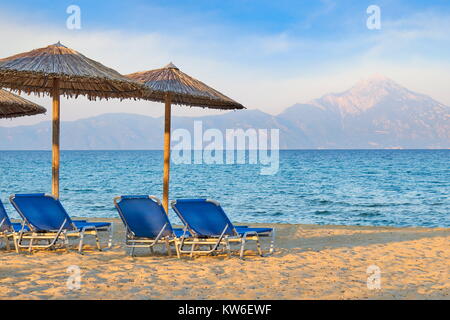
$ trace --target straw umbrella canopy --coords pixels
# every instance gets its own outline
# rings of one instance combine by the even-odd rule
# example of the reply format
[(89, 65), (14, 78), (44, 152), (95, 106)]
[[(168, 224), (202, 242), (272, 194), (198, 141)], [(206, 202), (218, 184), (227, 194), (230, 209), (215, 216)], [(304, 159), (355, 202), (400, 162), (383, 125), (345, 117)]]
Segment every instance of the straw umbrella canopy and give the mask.
[(0, 89), (0, 118), (12, 118), (24, 116), (28, 116), (41, 114), (46, 113), (46, 109), (38, 105), (19, 96), (2, 89)]
[(90, 100), (114, 98), (139, 98), (141, 94), (141, 86), (111, 69), (94, 60), (90, 59), (78, 52), (59, 43), (6, 58), (0, 59), (0, 87), (5, 87), (13, 90), (46, 95), (51, 95), (53, 100), (53, 135), (52, 158), (52, 192), (54, 196), (59, 197), (59, 171), (60, 149), (60, 95), (68, 97), (77, 97), (81, 95), (87, 96)]
[(171, 105), (173, 104), (225, 110), (246, 109), (243, 105), (233, 100), (214, 89), (182, 72), (174, 65), (171, 63), (164, 67), (164, 68), (130, 74), (127, 77), (144, 85), (146, 89), (143, 96), (144, 99), (152, 101), (165, 103), (165, 122), (164, 145), (163, 195), (163, 206), (168, 214), (169, 183), (170, 169), (170, 144), (171, 122)]

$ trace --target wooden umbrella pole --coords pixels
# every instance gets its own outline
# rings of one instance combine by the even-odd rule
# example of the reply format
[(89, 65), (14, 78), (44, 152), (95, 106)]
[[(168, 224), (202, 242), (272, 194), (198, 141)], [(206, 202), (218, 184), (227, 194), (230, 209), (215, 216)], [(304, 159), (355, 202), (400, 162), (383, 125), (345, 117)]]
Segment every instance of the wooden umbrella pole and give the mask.
[(169, 187), (170, 165), (170, 153), (171, 131), (171, 97), (168, 93), (165, 98), (165, 121), (164, 144), (164, 160), (163, 183), (163, 206), (167, 214), (169, 213), (168, 209), (169, 193)]
[(58, 78), (54, 78), (53, 83), (53, 91), (52, 95), (53, 99), (53, 104), (52, 127), (52, 167), (52, 193), (55, 197), (59, 198), (59, 178), (60, 156), (60, 82)]

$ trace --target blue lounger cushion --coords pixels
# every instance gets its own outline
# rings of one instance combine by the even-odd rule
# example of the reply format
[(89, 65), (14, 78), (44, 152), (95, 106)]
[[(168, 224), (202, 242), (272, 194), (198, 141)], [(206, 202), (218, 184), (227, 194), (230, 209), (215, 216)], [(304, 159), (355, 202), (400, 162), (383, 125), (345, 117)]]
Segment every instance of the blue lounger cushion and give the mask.
[(32, 227), (33, 231), (42, 232), (54, 232), (61, 228), (64, 221), (65, 221), (63, 228), (70, 231), (80, 231), (84, 228), (105, 228), (111, 225), (109, 222), (88, 222), (85, 220), (78, 220), (73, 221), (67, 213), (59, 200), (51, 196), (41, 193), (36, 194), (17, 194), (11, 197), (11, 202), (18, 212)]
[(85, 227), (90, 227), (101, 228), (108, 227), (112, 224), (111, 223), (105, 222), (96, 222), (78, 221), (73, 221), (73, 222), (77, 228), (81, 229)]
[[(256, 232), (259, 234), (269, 233), (273, 231), (273, 229), (271, 228), (251, 228), (247, 226), (239, 226), (235, 227), (236, 231), (241, 235), (245, 234), (247, 232)], [(183, 229), (179, 228), (173, 228), (174, 232), (177, 237), (181, 237), (183, 234)], [(190, 236), (189, 231), (188, 233), (187, 231), (186, 236)]]
[(3, 205), (2, 201), (0, 199), (0, 223), (2, 223), (1, 227), (0, 232), (7, 230), (11, 228), (12, 224), (7, 214), (6, 210)]
[[(223, 235), (234, 236), (233, 225), (226, 215), (222, 208), (215, 203), (204, 199), (182, 199), (172, 202), (172, 206), (180, 219), (184, 224), (189, 226), (189, 230), (197, 236), (206, 237), (212, 236), (213, 237), (223, 234)], [(225, 229), (226, 225), (229, 227)]]
[[(93, 228), (91, 227), (99, 228), (103, 228), (108, 227), (112, 224), (105, 222), (97, 222), (73, 221), (76, 227), (81, 231), (81, 229), (85, 227), (88, 227)], [(20, 223), (12, 223), (12, 227), (13, 227), (15, 232), (20, 232), (22, 228), (22, 224)], [(25, 226), (24, 231), (29, 231), (29, 227)]]
[(122, 196), (115, 199), (115, 205), (122, 220), (128, 230), (133, 233), (135, 237), (154, 239), (159, 235), (164, 226), (165, 227), (161, 234), (163, 237), (172, 236), (174, 233), (170, 222), (162, 205), (158, 199), (145, 195), (132, 195), (128, 196)]
[[(102, 222), (85, 222), (73, 221), (76, 227), (80, 230), (85, 227), (91, 227), (100, 228), (109, 227), (110, 225), (110, 223)], [(13, 227), (15, 232), (20, 232), (22, 228), (22, 224), (20, 223), (12, 223), (12, 227)], [(29, 227), (25, 226), (24, 231), (29, 231)]]
[[(184, 230), (180, 229), (174, 228), (173, 231), (176, 237), (178, 238), (182, 237), (184, 232), (182, 231)], [(187, 231), (185, 235), (185, 237), (189, 237), (191, 236), (189, 232)]]
[[(273, 231), (273, 229), (271, 228), (252, 228), (248, 226), (235, 226), (236, 231), (241, 234), (243, 234), (246, 232), (247, 232), (268, 233)], [(179, 232), (181, 236), (183, 232), (183, 229), (179, 228), (173, 228), (174, 232), (175, 230), (177, 235)], [(187, 234), (189, 234), (188, 231)]]
[[(14, 232), (20, 232), (22, 229), (22, 224), (20, 223), (13, 223), (10, 225), (12, 225)], [(26, 225), (24, 228), (24, 231), (29, 231), (29, 229)]]
[[(17, 223), (11, 222), (2, 203), (0, 199), (0, 221), (3, 221), (2, 230), (0, 230), (1, 231), (5, 230), (5, 229), (10, 231), (19, 232), (22, 230), (22, 223)], [(29, 231), (29, 227), (25, 226), (24, 231)]]
[(231, 228), (224, 233), (227, 235), (233, 235), (232, 228), (234, 228), (239, 235), (243, 235), (248, 232), (255, 232), (259, 234), (269, 233), (274, 230), (271, 228), (253, 228), (246, 226), (234, 226), (229, 219), (220, 205), (216, 202), (204, 199), (179, 199), (181, 200), (174, 201), (172, 205), (175, 211), (181, 220), (189, 225), (189, 228), (193, 230), (198, 236), (210, 236), (219, 235), (222, 233), (224, 226), (228, 224)]
[(255, 232), (259, 234), (262, 233), (269, 233), (273, 231), (273, 229), (271, 228), (258, 228), (244, 227), (246, 228), (239, 227), (235, 227), (236, 231), (240, 234), (243, 234), (247, 232)]

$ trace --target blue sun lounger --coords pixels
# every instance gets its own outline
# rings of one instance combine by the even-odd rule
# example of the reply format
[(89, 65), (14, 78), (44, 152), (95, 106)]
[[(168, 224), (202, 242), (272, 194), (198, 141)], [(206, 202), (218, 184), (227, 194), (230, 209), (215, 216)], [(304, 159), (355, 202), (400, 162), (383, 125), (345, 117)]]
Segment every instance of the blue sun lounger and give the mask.
[[(72, 220), (58, 199), (50, 195), (40, 193), (38, 194), (18, 194), (10, 196), (10, 201), (24, 221), (17, 240), (17, 244), (19, 248), (28, 248), (31, 253), (33, 248), (50, 249), (55, 248), (59, 241), (63, 241), (64, 246), (68, 245), (70, 237), (79, 238), (78, 251), (82, 252), (84, 237), (86, 235), (91, 235), (95, 236), (97, 248), (101, 250), (98, 234), (99, 231), (109, 231), (108, 249), (112, 244), (112, 239), (113, 227), (111, 223), (105, 222), (98, 222), (76, 221)], [(23, 243), (28, 239), (28, 244)], [(28, 228), (29, 232), (25, 233)]]
[[(6, 244), (6, 249), (9, 250), (10, 248), (10, 240), (13, 240), (16, 252), (18, 252), (18, 248), (16, 240), (17, 240), (18, 233), (22, 228), (22, 224), (18, 223), (12, 223), (8, 216), (5, 207), (0, 199), (0, 237), (4, 239)], [(26, 231), (30, 231), (27, 229), (26, 227)]]
[[(212, 253), (218, 249), (222, 244), (231, 256), (231, 250), (230, 245), (234, 243), (240, 244), (240, 257), (242, 260), (245, 248), (246, 241), (251, 240), (256, 242), (258, 253), (263, 256), (260, 243), (260, 237), (265, 236), (271, 236), (270, 255), (274, 250), (275, 229), (269, 228), (251, 228), (246, 226), (240, 227), (235, 227), (229, 219), (224, 211), (218, 202), (212, 200), (202, 199), (182, 199), (171, 202), (171, 206), (185, 225), (192, 236), (194, 240), (190, 242), (191, 246), (190, 252), (191, 256), (195, 253)], [(212, 244), (212, 247), (208, 250), (196, 250), (197, 246), (205, 245)], [(181, 244), (180, 253), (186, 252)]]
[(126, 228), (126, 246), (132, 249), (129, 255), (133, 256), (134, 248), (149, 248), (153, 253), (153, 247), (158, 244), (165, 244), (169, 255), (171, 255), (171, 249), (170, 245), (174, 243), (178, 258), (180, 258), (180, 254), (178, 246), (178, 242), (189, 236), (186, 230), (173, 229), (166, 213), (159, 199), (153, 196), (142, 195), (136, 196), (121, 196), (114, 199), (115, 206)]

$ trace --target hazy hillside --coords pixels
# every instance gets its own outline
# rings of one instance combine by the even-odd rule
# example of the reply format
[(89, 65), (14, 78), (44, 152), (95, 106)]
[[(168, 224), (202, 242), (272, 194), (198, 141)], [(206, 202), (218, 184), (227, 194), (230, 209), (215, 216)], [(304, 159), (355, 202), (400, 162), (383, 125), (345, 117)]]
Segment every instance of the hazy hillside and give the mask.
[[(319, 148), (450, 148), (450, 107), (445, 106), (427, 96), (413, 92), (382, 76), (376, 76), (360, 82), (347, 91), (337, 94), (329, 94), (305, 104), (295, 104), (276, 117), (257, 110), (229, 112), (222, 115), (192, 118), (186, 117), (173, 117), (173, 128), (184, 128), (192, 131), (194, 120), (202, 120), (204, 129), (215, 128), (224, 131), (228, 128), (276, 128), (280, 129), (280, 147), (284, 149)], [(130, 114), (106, 114), (100, 116), (69, 122), (62, 122), (61, 144), (63, 149), (161, 149), (163, 138), (163, 119)], [(51, 126), (49, 121), (32, 126), (0, 127), (0, 149), (10, 150), (51, 149)]]

